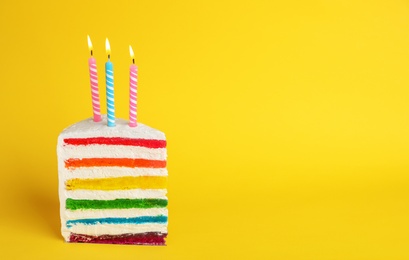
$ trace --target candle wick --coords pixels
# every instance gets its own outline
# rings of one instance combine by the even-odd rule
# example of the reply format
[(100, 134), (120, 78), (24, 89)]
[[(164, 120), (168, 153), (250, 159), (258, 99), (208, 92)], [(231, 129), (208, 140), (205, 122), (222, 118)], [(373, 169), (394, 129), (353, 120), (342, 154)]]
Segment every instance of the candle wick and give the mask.
[(108, 59), (110, 59), (110, 54), (108, 54)]
[(91, 50), (91, 56), (93, 56), (93, 50)]
[(135, 64), (135, 60), (133, 58), (132, 60), (133, 64)]

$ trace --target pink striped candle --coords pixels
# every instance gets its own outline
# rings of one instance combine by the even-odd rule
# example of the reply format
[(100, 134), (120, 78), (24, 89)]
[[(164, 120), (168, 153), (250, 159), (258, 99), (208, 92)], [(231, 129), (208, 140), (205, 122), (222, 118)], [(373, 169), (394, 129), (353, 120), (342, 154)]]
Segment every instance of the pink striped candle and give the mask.
[(129, 114), (129, 126), (132, 127), (136, 127), (137, 125), (137, 66), (135, 65), (134, 58), (134, 54), (131, 46), (129, 46), (130, 54), (132, 60), (132, 64), (130, 67), (130, 93)]
[(91, 56), (88, 61), (89, 65), (90, 79), (91, 90), (92, 100), (93, 114), (93, 118), (94, 122), (98, 122), (102, 120), (100, 112), (99, 89), (98, 91), (98, 78), (96, 62), (95, 58), (93, 56), (93, 50), (91, 41), (89, 35), (88, 37), (88, 44), (91, 54)]

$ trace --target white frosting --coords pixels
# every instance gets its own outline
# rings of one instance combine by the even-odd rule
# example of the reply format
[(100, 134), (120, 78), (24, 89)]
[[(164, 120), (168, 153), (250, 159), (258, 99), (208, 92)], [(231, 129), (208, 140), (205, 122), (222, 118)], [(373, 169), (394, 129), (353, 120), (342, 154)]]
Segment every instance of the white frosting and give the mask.
[(61, 152), (62, 159), (65, 160), (69, 158), (137, 158), (155, 160), (166, 160), (167, 155), (166, 152), (166, 148), (153, 149), (149, 148), (132, 146), (116, 145), (89, 145), (85, 146), (65, 145), (64, 149)]
[(152, 208), (150, 209), (119, 209), (97, 210), (67, 210), (66, 213), (67, 220), (81, 219), (100, 218), (117, 217), (121, 218), (125, 218), (145, 216), (156, 216), (161, 215), (168, 216), (168, 210), (165, 208)]
[(60, 177), (62, 181), (66, 181), (68, 179), (79, 178), (81, 179), (96, 178), (123, 177), (124, 176), (168, 176), (167, 168), (160, 168), (156, 169), (150, 168), (138, 168), (116, 167), (90, 167), (88, 168), (80, 168), (73, 170), (65, 169), (67, 168), (60, 169)]
[(106, 116), (103, 116), (103, 120), (97, 123), (93, 122), (92, 118), (86, 119), (67, 128), (59, 135), (57, 149), (58, 160), (59, 180), (60, 209), (62, 229), (62, 233), (66, 241), (68, 241), (70, 232), (81, 234), (95, 235), (132, 233), (155, 232), (167, 232), (167, 224), (140, 224), (136, 225), (124, 224), (107, 224), (87, 225), (81, 224), (75, 225), (71, 228), (66, 228), (66, 221), (71, 219), (88, 218), (97, 218), (106, 216), (115, 217), (145, 216), (142, 214), (167, 215), (167, 209), (130, 209), (118, 210), (114, 209), (104, 210), (79, 210), (71, 211), (65, 209), (65, 202), (67, 198), (80, 199), (92, 199), (109, 200), (119, 198), (153, 198), (166, 199), (166, 190), (141, 190), (141, 189), (118, 191), (103, 191), (77, 190), (67, 191), (65, 188), (65, 181), (72, 178), (101, 178), (131, 176), (167, 176), (167, 169), (113, 167), (87, 167), (75, 169), (66, 169), (64, 161), (70, 158), (138, 158), (158, 160), (167, 160), (166, 148), (155, 149), (140, 147), (117, 145), (99, 145), (77, 146), (64, 144), (63, 139), (68, 138), (114, 137), (166, 140), (164, 134), (160, 131), (139, 123), (137, 127), (128, 127), (128, 121), (120, 119), (116, 119), (116, 127), (107, 127)]
[(131, 127), (128, 125), (128, 121), (121, 119), (116, 119), (116, 127), (107, 127), (106, 115), (102, 115), (103, 120), (99, 122), (94, 122), (92, 118), (87, 119), (70, 126), (62, 131), (59, 139), (68, 138), (76, 138), (99, 137), (116, 137), (135, 138), (150, 139), (165, 140), (165, 136), (163, 132), (160, 131), (145, 125), (139, 122), (137, 127)]
[(135, 233), (156, 232), (167, 233), (167, 224), (107, 224), (93, 225), (77, 224), (64, 231), (66, 235), (66, 241), (69, 237), (69, 232), (80, 234), (84, 234), (96, 236), (108, 234), (106, 235), (118, 235), (128, 233)]
[(129, 190), (112, 190), (108, 191), (96, 190), (65, 190), (64, 193), (67, 198), (78, 199), (83, 199), (104, 200), (112, 200), (122, 198), (128, 199), (149, 198), (163, 199), (167, 199), (166, 195), (167, 189), (131, 189)]

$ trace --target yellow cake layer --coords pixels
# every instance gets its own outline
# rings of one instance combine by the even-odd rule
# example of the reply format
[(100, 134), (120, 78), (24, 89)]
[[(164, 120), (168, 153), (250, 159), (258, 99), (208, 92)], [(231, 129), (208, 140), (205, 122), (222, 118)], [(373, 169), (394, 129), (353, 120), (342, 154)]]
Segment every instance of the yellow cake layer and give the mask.
[(117, 190), (140, 189), (165, 189), (167, 185), (167, 176), (144, 176), (132, 177), (126, 176), (128, 177), (105, 178), (85, 179), (80, 179), (76, 178), (67, 180), (65, 184), (67, 190), (75, 190), (79, 189), (90, 190)]

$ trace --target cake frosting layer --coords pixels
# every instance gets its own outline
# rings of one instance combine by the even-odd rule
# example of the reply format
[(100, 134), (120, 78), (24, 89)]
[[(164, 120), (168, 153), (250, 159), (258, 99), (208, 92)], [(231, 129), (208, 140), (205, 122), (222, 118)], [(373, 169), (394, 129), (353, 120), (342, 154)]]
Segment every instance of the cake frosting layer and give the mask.
[(68, 233), (85, 234), (94, 236), (107, 235), (119, 235), (128, 233), (133, 234), (143, 233), (150, 232), (154, 232), (167, 233), (167, 224), (109, 224), (89, 225), (83, 224), (79, 224), (67, 229)]
[(119, 146), (112, 146), (114, 145), (104, 146), (102, 150), (100, 145), (76, 146), (70, 145), (66, 145), (63, 152), (61, 155), (64, 161), (70, 158), (135, 158), (153, 160), (158, 160), (162, 161), (166, 160), (167, 155), (165, 148), (161, 148), (155, 149), (142, 147), (126, 146), (121, 145)]
[(167, 233), (168, 216), (166, 190), (168, 172), (166, 168), (167, 160), (166, 139), (163, 133), (146, 125), (140, 124), (136, 127), (130, 128), (126, 120), (116, 119), (116, 127), (107, 127), (104, 115), (103, 120), (97, 123), (90, 119), (84, 120), (65, 129), (59, 136), (57, 148), (58, 160), (61, 227), (62, 233), (66, 241), (75, 242), (141, 244), (164, 244)]
[(166, 194), (168, 190), (164, 189), (131, 189), (129, 190), (111, 190), (107, 191), (103, 190), (66, 190), (65, 193), (66, 197), (73, 199), (103, 200), (126, 199), (162, 199), (167, 200)]
[(100, 137), (109, 138), (129, 138), (136, 139), (159, 140), (166, 140), (164, 133), (141, 123), (138, 123), (138, 126), (132, 128), (128, 126), (128, 121), (118, 118), (116, 120), (116, 127), (108, 127), (107, 124), (106, 117), (104, 114), (102, 121), (98, 122), (94, 122), (92, 118), (89, 118), (68, 127), (61, 132), (59, 139), (61, 142), (61, 146), (64, 144), (63, 139), (84, 138), (96, 138)]
[(62, 168), (60, 171), (60, 179), (64, 181), (75, 178), (82, 178), (86, 179), (93, 178), (106, 178), (113, 177), (136, 176), (167, 176), (168, 172), (166, 168), (136, 168), (114, 167), (101, 167), (97, 167), (81, 168), (74, 169), (70, 169)]
[(168, 212), (167, 208), (150, 208), (146, 209), (134, 208), (129, 209), (111, 209), (97, 210), (66, 210), (66, 217), (67, 221), (72, 220), (78, 219), (99, 218), (106, 218), (115, 216), (121, 218), (128, 218), (146, 216), (157, 216), (159, 215), (168, 216)]

